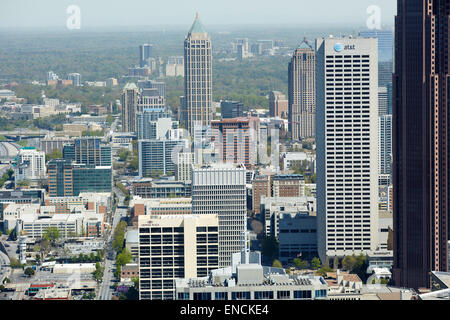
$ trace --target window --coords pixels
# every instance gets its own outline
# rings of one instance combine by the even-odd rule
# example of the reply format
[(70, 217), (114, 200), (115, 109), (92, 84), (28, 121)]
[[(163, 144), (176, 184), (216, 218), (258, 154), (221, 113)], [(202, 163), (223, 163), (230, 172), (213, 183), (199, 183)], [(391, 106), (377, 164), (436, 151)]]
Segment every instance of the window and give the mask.
[(277, 299), (289, 299), (290, 297), (290, 291), (277, 291)]
[(193, 294), (193, 300), (211, 300), (211, 293), (207, 292), (198, 292)]
[(250, 292), (232, 292), (232, 300), (250, 300)]
[(215, 292), (215, 300), (228, 300), (228, 293), (226, 292)]
[(311, 299), (311, 291), (307, 290), (302, 290), (298, 291), (294, 291), (294, 299)]
[(315, 290), (315, 298), (322, 298), (327, 296), (327, 290), (325, 289), (321, 289), (323, 290)]
[(254, 299), (257, 300), (272, 300), (273, 298), (273, 291), (255, 291), (254, 294)]

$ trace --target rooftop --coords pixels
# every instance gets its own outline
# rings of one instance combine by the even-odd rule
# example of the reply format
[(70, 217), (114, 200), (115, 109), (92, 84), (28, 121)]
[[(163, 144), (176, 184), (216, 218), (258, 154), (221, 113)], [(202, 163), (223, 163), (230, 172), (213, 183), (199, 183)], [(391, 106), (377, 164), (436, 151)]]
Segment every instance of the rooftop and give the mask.
[(200, 21), (199, 18), (198, 11), (196, 14), (196, 17), (188, 33), (188, 34), (197, 33), (207, 33), (204, 27)]

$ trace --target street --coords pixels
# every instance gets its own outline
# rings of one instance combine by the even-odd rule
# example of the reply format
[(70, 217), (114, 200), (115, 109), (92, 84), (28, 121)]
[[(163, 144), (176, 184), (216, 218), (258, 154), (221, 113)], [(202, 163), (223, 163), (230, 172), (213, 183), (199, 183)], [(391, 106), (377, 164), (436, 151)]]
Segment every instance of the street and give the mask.
[[(114, 282), (115, 256), (112, 247), (112, 239), (113, 233), (116, 227), (122, 218), (126, 217), (127, 213), (127, 209), (123, 209), (117, 208), (113, 217), (112, 227), (106, 242), (105, 258), (103, 279), (97, 296), (97, 300), (112, 300), (112, 287)], [(117, 195), (118, 199), (117, 205), (122, 205), (125, 198), (121, 191), (114, 186), (114, 193)]]

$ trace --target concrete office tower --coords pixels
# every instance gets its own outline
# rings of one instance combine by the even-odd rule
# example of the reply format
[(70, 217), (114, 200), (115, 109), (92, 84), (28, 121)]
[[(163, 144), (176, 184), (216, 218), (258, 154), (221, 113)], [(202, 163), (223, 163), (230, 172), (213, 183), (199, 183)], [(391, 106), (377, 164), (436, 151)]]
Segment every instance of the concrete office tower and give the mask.
[(211, 132), (214, 137), (215, 148), (219, 154), (219, 161), (222, 161), (226, 163), (243, 163), (248, 169), (254, 165), (256, 165), (257, 160), (258, 148), (259, 118), (255, 117), (246, 118), (242, 117), (241, 118), (214, 120), (211, 123)]
[(241, 61), (249, 57), (249, 51), (248, 38), (240, 38), (235, 40), (237, 41), (235, 42), (237, 51), (237, 58)]
[(179, 181), (192, 181), (191, 172), (191, 168), (194, 163), (194, 153), (192, 152), (182, 152), (178, 153), (178, 161), (176, 165), (176, 180)]
[(137, 109), (139, 98), (139, 92), (137, 86), (133, 83), (127, 83), (124, 88), (122, 94), (121, 98), (122, 112), (122, 132), (136, 132), (136, 121)]
[[(138, 127), (137, 134), (138, 140), (145, 139), (169, 139), (169, 134), (170, 130), (178, 128), (178, 121), (174, 121), (169, 117), (159, 118), (153, 121), (142, 121), (141, 112), (138, 115)], [(148, 119), (148, 117), (144, 117), (144, 119)]]
[(138, 216), (139, 240), (139, 300), (175, 300), (175, 278), (198, 277), (205, 277), (213, 270), (218, 269), (218, 214), (207, 214), (203, 215), (142, 215)]
[(261, 210), (260, 206), (262, 197), (270, 197), (271, 195), (271, 180), (270, 176), (266, 175), (257, 175), (252, 181), (252, 208), (255, 215), (259, 215)]
[(285, 118), (288, 116), (288, 100), (287, 100), (285, 95), (278, 91), (273, 91), (269, 93), (269, 107), (270, 117), (274, 117)]
[[(75, 163), (80, 164), (92, 165), (97, 166), (111, 166), (112, 164), (111, 147), (107, 145), (102, 143), (100, 138), (89, 137), (76, 138), (73, 146), (74, 150), (74, 159)], [(64, 148), (71, 147), (69, 146), (65, 146)]]
[(153, 56), (152, 55), (153, 46), (150, 44), (144, 44), (139, 46), (139, 64), (141, 68), (149, 64), (148, 59)]
[(179, 76), (184, 77), (184, 57), (182, 56), (171, 56), (170, 58), (169, 56), (165, 67), (165, 73), (166, 77), (175, 77)]
[(52, 197), (78, 196), (81, 192), (104, 193), (102, 192), (109, 193), (112, 191), (112, 170), (111, 166), (88, 166), (84, 164), (73, 164), (71, 161), (63, 159), (52, 159), (48, 164), (48, 172), (49, 196)]
[(177, 158), (177, 151), (187, 148), (188, 144), (188, 141), (184, 139), (175, 140), (161, 139), (153, 139), (151, 140), (138, 140), (138, 155), (139, 177), (158, 177), (162, 175), (175, 175), (176, 166), (175, 165)]
[(379, 112), (378, 113), (380, 117), (388, 114), (388, 88), (386, 87), (379, 87), (378, 90), (378, 99), (379, 103), (378, 104), (379, 108)]
[(156, 88), (147, 89), (146, 87), (146, 89), (142, 89), (140, 94), (139, 96), (137, 109), (139, 113), (147, 109), (158, 109), (165, 108), (165, 100), (164, 96), (161, 96)]
[(299, 174), (276, 174), (272, 179), (273, 183), (272, 188), (274, 197), (300, 197), (305, 196), (305, 180), (303, 176)]
[(72, 80), (73, 87), (74, 86), (81, 86), (81, 75), (78, 73), (71, 73), (69, 74), (68, 75), (67, 80)]
[(315, 79), (315, 52), (304, 40), (301, 45), (295, 50), (292, 58), (289, 64), (288, 71), (288, 92), (289, 105), (288, 109), (289, 119), (289, 131), (293, 140), (300, 140), (304, 138), (315, 136), (316, 114), (316, 103), (315, 90), (316, 86)]
[(217, 214), (219, 218), (219, 265), (222, 267), (230, 266), (232, 253), (240, 252), (242, 247), (241, 242), (242, 233), (246, 230), (247, 215), (246, 202), (246, 172), (245, 167), (241, 165), (237, 166), (221, 164), (197, 168), (193, 167), (192, 176), (192, 210), (193, 214)]
[[(144, 89), (156, 89), (158, 93), (159, 94), (151, 94), (154, 95), (158, 95), (162, 97), (165, 97), (166, 87), (166, 83), (162, 81), (160, 81), (144, 79), (145, 80), (138, 80), (138, 81), (137, 85), (140, 90), (144, 92)], [(149, 92), (151, 91), (146, 91)]]
[(226, 119), (242, 117), (243, 115), (243, 103), (236, 101), (231, 101), (225, 100), (227, 101), (221, 101), (221, 113), (222, 119)]
[(448, 54), (449, 40), (449, 20), (450, 10), (448, 1), (429, 0), (411, 1), (399, 0), (397, 9), (395, 59), (393, 121), (393, 176), (394, 234), (394, 258), (393, 277), (396, 285), (410, 288), (431, 287), (430, 271), (448, 272), (448, 254), (450, 198), (449, 183), (449, 100), (448, 96), (449, 80), (449, 58)]
[(45, 153), (41, 151), (37, 151), (34, 147), (25, 147), (20, 149), (17, 155), (17, 163), (14, 169), (14, 175), (16, 188), (19, 181), (28, 180), (34, 180), (45, 179), (46, 175)]
[(316, 132), (317, 152), (317, 190), (318, 248), (320, 257), (323, 262), (328, 258), (341, 257), (354, 254), (368, 253), (376, 249), (378, 244), (378, 93), (378, 56), (377, 39), (347, 38), (317, 39), (316, 46), (317, 71), (316, 76), (316, 104), (317, 128)]
[[(167, 129), (171, 129), (173, 124), (171, 112), (162, 108), (157, 108), (153, 109), (146, 109), (142, 112), (138, 112), (137, 117), (137, 139), (155, 139), (162, 134), (157, 134), (158, 130), (158, 119), (165, 119), (160, 124), (161, 126), (165, 122), (170, 122), (170, 128)], [(168, 132), (166, 131), (163, 135), (164, 135)], [(179, 125), (177, 123), (176, 127)]]
[(392, 150), (392, 115), (384, 115), (379, 117), (379, 174), (391, 174)]
[(209, 126), (212, 119), (212, 50), (210, 38), (200, 21), (197, 13), (196, 18), (184, 42), (184, 57), (185, 75), (184, 79), (185, 97), (185, 120), (187, 130), (193, 137), (195, 125), (204, 126)]

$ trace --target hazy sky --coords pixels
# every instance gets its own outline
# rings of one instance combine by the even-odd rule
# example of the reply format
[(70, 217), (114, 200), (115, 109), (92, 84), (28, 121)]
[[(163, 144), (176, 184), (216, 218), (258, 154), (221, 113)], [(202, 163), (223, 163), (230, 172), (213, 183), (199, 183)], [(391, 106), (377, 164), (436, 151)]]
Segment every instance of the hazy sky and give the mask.
[(273, 24), (280, 25), (284, 24), (309, 25), (316, 27), (321, 24), (353, 24), (357, 26), (364, 26), (368, 17), (366, 10), (371, 5), (378, 5), (381, 10), (381, 20), (383, 25), (392, 25), (396, 9), (396, 0), (0, 0), (0, 28), (58, 27), (65, 28), (69, 15), (66, 11), (69, 5), (77, 5), (81, 11), (81, 28), (102, 27), (168, 25), (190, 25), (195, 17), (195, 11), (199, 11), (200, 18), (205, 25), (216, 25)]

